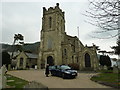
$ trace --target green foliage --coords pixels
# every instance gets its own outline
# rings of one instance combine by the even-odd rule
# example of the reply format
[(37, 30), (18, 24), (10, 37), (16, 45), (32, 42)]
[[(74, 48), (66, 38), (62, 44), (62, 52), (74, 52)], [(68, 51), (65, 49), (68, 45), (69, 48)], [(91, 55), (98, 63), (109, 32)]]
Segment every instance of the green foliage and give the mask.
[(14, 39), (19, 40), (23, 40), (23, 36), (20, 34), (15, 34)]
[(29, 44), (25, 44), (23, 47), (24, 52), (25, 51), (37, 53), (39, 52), (40, 42), (36, 42), (38, 43)]
[(104, 66), (105, 65), (109, 67), (111, 67), (111, 61), (109, 56), (101, 55), (100, 58), (99, 63), (100, 61), (100, 65)]
[(102, 83), (103, 84), (105, 84), (116, 88), (120, 87), (120, 80), (119, 79), (120, 73), (112, 73), (112, 70), (104, 70), (102, 71), (101, 72), (101, 73), (92, 77), (91, 80)]
[[(93, 80), (102, 81), (109, 82), (118, 83), (118, 74), (112, 73), (102, 73), (97, 76), (95, 76), (92, 78)], [(120, 81), (119, 82), (120, 84)]]
[(11, 88), (23, 88), (27, 83), (28, 85), (28, 81), (23, 80), (19, 78), (12, 76), (7, 74), (7, 76), (6, 74), (7, 80), (15, 80), (11, 82), (7, 82), (7, 85), (11, 86)]
[(98, 72), (105, 73), (113, 73), (113, 70), (102, 70)]
[(2, 51), (2, 66), (4, 63), (7, 67), (11, 62), (10, 55), (6, 52), (8, 51)]
[(40, 42), (35, 42), (37, 43), (27, 43), (22, 46), (20, 45), (15, 45), (13, 46), (8, 44), (0, 44), (1, 45), (2, 45), (2, 49), (4, 49), (10, 52), (14, 50), (13, 49), (14, 47), (16, 52), (18, 50), (22, 51), (22, 50), (30, 52), (37, 53), (39, 52)]

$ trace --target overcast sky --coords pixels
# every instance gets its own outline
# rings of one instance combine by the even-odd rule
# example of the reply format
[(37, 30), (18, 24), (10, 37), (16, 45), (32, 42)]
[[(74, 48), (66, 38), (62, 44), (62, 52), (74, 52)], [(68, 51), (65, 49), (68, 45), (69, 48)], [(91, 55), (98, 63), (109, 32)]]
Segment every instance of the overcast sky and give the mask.
[[(94, 36), (94, 35), (98, 36), (98, 33), (97, 35), (93, 33), (94, 31), (98, 30), (98, 28), (89, 24), (84, 21), (88, 19), (87, 17), (83, 15), (88, 8), (88, 1), (86, 0), (46, 0), (46, 1), (44, 0), (44, 2), (39, 0), (2, 0), (0, 7), (2, 6), (2, 9), (0, 9), (0, 18), (2, 22), (1, 21), (0, 27), (2, 27), (0, 31), (2, 35), (1, 40), (4, 43), (12, 44), (13, 42), (14, 33), (15, 34), (21, 33), (24, 37), (24, 42), (27, 43), (32, 43), (40, 41), (40, 33), (42, 26), (42, 18), (43, 14), (42, 9), (44, 7), (48, 8), (51, 7), (55, 7), (56, 3), (59, 3), (60, 8), (65, 12), (65, 31), (66, 31), (68, 35), (74, 36), (78, 36), (78, 32), (77, 27), (79, 27), (79, 38), (81, 42), (85, 45), (91, 46), (92, 44), (93, 43), (100, 47), (100, 49), (105, 50), (111, 50), (110, 47), (116, 45), (116, 38), (106, 39), (101, 39), (93, 38), (88, 35), (90, 35)], [(102, 34), (102, 37), (106, 36), (108, 34)]]

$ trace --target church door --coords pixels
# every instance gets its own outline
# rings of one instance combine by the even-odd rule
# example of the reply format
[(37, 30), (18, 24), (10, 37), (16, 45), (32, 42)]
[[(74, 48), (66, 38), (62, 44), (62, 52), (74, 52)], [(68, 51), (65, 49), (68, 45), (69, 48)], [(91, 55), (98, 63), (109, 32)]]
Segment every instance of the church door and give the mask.
[(87, 53), (85, 55), (85, 67), (91, 67), (90, 55)]
[(23, 68), (23, 63), (24, 59), (21, 57), (20, 59), (19, 68)]
[(52, 56), (48, 56), (47, 59), (47, 64), (51, 65), (50, 66), (54, 65), (54, 61)]

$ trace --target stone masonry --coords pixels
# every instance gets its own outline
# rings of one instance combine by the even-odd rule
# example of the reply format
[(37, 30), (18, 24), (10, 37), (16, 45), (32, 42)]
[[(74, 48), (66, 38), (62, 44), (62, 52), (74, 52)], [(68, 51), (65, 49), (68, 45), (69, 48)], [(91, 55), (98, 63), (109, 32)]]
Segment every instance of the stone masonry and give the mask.
[(92, 47), (84, 46), (82, 43), (76, 36), (74, 37), (67, 35), (65, 31), (65, 14), (59, 7), (59, 3), (57, 3), (55, 7), (51, 7), (47, 9), (44, 6), (43, 9), (42, 25), (41, 36), (41, 42), (39, 55), (38, 64), (38, 68), (44, 68), (46, 64), (55, 65), (68, 64), (75, 63), (79, 64), (79, 69), (82, 70), (88, 69), (97, 70), (98, 68), (98, 60), (96, 50), (96, 45), (95, 47), (94, 43)]

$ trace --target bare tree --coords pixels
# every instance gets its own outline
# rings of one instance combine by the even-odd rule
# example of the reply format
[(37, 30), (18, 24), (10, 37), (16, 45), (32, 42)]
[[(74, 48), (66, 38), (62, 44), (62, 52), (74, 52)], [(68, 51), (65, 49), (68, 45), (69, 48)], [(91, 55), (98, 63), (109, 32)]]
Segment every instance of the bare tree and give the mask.
[(109, 35), (103, 38), (105, 38), (116, 37), (120, 35), (120, 25), (119, 27), (120, 23), (119, 25), (120, 21), (120, 0), (89, 0), (90, 4), (89, 6), (89, 10), (85, 11), (88, 13), (84, 15), (87, 15), (85, 16), (92, 18), (86, 22), (90, 22), (89, 23), (96, 26), (100, 28), (97, 32), (96, 30), (96, 33), (103, 33), (101, 34), (105, 33), (109, 33)]

